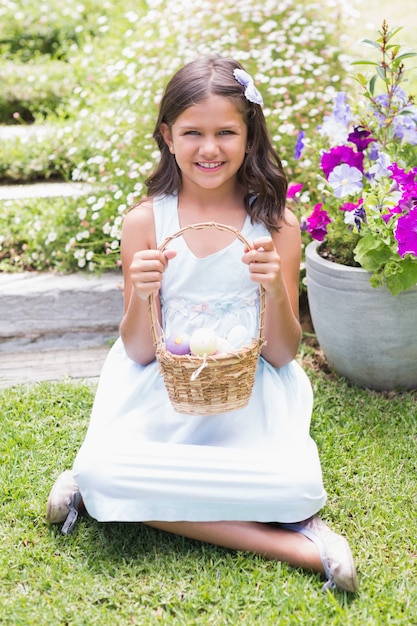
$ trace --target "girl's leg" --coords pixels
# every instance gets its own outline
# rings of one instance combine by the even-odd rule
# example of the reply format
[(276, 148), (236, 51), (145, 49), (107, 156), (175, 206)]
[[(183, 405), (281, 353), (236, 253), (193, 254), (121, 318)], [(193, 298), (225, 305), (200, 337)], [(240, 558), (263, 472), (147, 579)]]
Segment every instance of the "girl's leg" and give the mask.
[[(332, 531), (319, 517), (314, 516), (304, 522), (292, 524), (268, 524), (256, 522), (225, 521), (211, 522), (169, 522), (151, 521), (145, 523), (155, 528), (209, 543), (236, 550), (249, 551), (274, 560), (284, 561), (294, 567), (300, 567), (324, 574), (327, 580), (323, 588), (337, 588), (351, 592), (357, 591), (358, 585), (356, 570), (351, 551), (346, 539)], [(47, 505), (47, 520), (51, 523), (65, 523), (61, 530), (65, 534), (71, 532), (77, 518), (79, 509), (82, 504), (80, 492), (71, 474), (68, 470), (60, 475), (50, 493)]]
[(152, 527), (193, 539), (221, 546), (229, 549), (253, 552), (272, 560), (284, 561), (294, 567), (300, 567), (324, 574), (324, 569), (319, 551), (315, 544), (302, 534), (281, 528), (277, 526), (254, 522), (225, 521), (213, 522), (166, 522), (152, 521), (145, 523)]

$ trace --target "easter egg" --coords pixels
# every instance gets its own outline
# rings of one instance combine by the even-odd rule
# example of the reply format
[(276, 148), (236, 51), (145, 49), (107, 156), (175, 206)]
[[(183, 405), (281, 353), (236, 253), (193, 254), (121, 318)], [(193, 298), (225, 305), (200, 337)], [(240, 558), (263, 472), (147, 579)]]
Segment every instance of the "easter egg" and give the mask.
[(228, 340), (222, 337), (218, 337), (217, 340), (217, 349), (215, 353), (216, 355), (225, 354), (229, 353), (233, 351), (232, 347)]
[(178, 355), (183, 355), (190, 354), (190, 338), (188, 334), (184, 333), (173, 333), (166, 338), (165, 345), (166, 349), (173, 354)]
[(193, 332), (190, 338), (190, 347), (191, 353), (197, 356), (210, 355), (214, 354), (217, 349), (217, 336), (215, 332), (211, 329), (207, 328), (202, 328)]
[(227, 340), (231, 345), (233, 349), (238, 350), (242, 348), (251, 344), (252, 340), (251, 334), (245, 326), (241, 325), (235, 325), (229, 332), (227, 336)]

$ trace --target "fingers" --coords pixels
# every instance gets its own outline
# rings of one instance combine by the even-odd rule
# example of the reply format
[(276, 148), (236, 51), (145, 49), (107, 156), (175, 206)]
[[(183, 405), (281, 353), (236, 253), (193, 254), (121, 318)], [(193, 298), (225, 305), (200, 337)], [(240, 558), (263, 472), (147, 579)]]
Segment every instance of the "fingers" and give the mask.
[(277, 253), (275, 247), (273, 240), (269, 237), (261, 237), (253, 240), (253, 248), (249, 250), (246, 250), (242, 260), (249, 265), (252, 263), (266, 263), (277, 258), (279, 258)]
[(150, 295), (158, 292), (161, 286), (162, 277), (169, 261), (176, 256), (175, 250), (165, 250), (163, 253), (158, 250), (143, 250), (134, 255), (130, 268), (130, 276), (135, 293), (142, 299), (147, 299)]
[(262, 237), (256, 238), (253, 242), (253, 248), (256, 250), (260, 250), (268, 252), (275, 251), (275, 246), (272, 238), (270, 237), (264, 236), (266, 237)]
[(164, 250), (163, 254), (167, 260), (169, 260), (173, 259), (176, 255), (177, 254), (175, 250), (169, 249), (165, 249), (167, 250)]
[(281, 269), (280, 258), (277, 252), (272, 238), (268, 237), (261, 237), (254, 240), (252, 249), (246, 251), (242, 258), (243, 262), (248, 265), (251, 279), (263, 285), (267, 293), (277, 293), (281, 280)]

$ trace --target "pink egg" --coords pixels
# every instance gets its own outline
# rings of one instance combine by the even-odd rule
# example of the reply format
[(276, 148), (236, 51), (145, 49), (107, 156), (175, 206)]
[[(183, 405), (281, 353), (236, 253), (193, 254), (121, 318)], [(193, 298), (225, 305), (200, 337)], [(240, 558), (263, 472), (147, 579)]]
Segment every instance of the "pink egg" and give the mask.
[(188, 334), (184, 333), (173, 333), (166, 338), (165, 345), (166, 349), (173, 354), (178, 355), (183, 355), (190, 354), (190, 338)]

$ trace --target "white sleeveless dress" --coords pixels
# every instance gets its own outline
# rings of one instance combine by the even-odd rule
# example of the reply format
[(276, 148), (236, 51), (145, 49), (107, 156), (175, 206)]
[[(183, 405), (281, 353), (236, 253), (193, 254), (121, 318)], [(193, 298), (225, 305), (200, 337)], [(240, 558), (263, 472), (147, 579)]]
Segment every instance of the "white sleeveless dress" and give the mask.
[[(208, 416), (181, 415), (172, 408), (157, 363), (141, 366), (129, 359), (119, 338), (111, 349), (103, 367), (86, 436), (74, 462), (73, 472), (88, 513), (98, 521), (201, 521), (232, 520), (287, 523), (303, 520), (319, 511), (326, 499), (317, 449), (309, 433), (312, 405), (312, 390), (307, 376), (295, 360), (279, 370), (260, 357), (252, 396), (247, 407), (227, 413)], [(161, 293), (164, 331), (168, 334), (174, 330), (191, 331), (195, 328), (210, 326), (223, 335), (234, 325), (242, 322), (256, 334), (258, 322), (258, 285), (250, 280), (247, 266), (242, 263), (243, 247), (238, 239), (220, 251), (205, 258), (197, 258), (189, 249), (183, 238), (179, 237), (168, 244), (178, 252), (165, 271)], [(176, 196), (165, 196), (154, 199), (155, 228), (158, 245), (167, 237), (180, 229)], [(250, 241), (268, 234), (263, 224), (253, 224), (248, 216), (241, 233)]]

